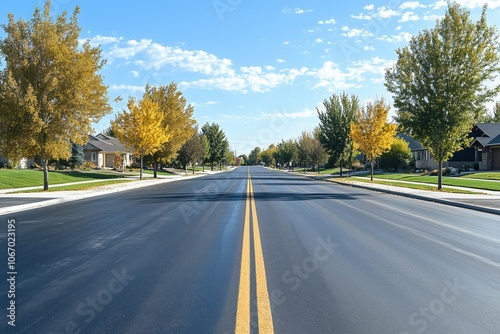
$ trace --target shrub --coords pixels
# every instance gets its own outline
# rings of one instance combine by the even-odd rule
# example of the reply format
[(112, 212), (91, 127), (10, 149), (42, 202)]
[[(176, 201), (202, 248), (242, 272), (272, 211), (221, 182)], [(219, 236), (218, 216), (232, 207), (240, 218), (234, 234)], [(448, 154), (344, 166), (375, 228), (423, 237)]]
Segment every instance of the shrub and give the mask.
[(474, 163), (473, 168), (476, 172), (477, 171), (479, 170), (479, 163), (475, 162), (477, 163)]
[(87, 161), (85, 161), (80, 167), (81, 169), (86, 170), (91, 170), (96, 168), (96, 166), (93, 162)]

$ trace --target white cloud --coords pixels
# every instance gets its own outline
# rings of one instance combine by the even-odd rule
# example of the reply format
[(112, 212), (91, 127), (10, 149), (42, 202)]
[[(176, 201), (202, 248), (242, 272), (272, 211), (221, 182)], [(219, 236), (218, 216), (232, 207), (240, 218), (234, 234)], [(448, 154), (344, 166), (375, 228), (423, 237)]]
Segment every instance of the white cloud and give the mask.
[(433, 5), (433, 9), (436, 10), (438, 10), (442, 8), (447, 6), (447, 1), (440, 0), (438, 1)]
[(214, 101), (213, 101), (209, 101), (205, 104), (210, 105), (214, 105), (219, 103)]
[(318, 21), (318, 24), (323, 25), (329, 25), (336, 24), (336, 22), (334, 18), (331, 18), (331, 19), (324, 21), (322, 20)]
[(287, 61), (285, 60), (280, 58), (276, 60), (278, 61), (276, 62), (280, 63), (284, 63)]
[[(456, 0), (460, 5), (466, 7), (470, 9), (481, 8), (486, 4), (487, 4), (489, 9), (494, 9), (498, 7), (500, 7), (500, 1), (498, 0)], [(445, 5), (441, 7), (443, 7), (447, 5), (446, 3)]]
[(137, 71), (130, 71), (130, 74), (135, 78), (139, 77), (139, 72)]
[(81, 39), (79, 40), (80, 44), (82, 44), (88, 40), (89, 41), (91, 46), (94, 47), (101, 45), (111, 44), (113, 43), (117, 43), (123, 39), (122, 37), (116, 38), (118, 37), (114, 37), (97, 35), (89, 39)]
[(366, 51), (373, 51), (376, 49), (372, 46), (364, 46), (363, 50)]
[(302, 14), (312, 12), (314, 11), (311, 9), (303, 10), (305, 9), (297, 8), (293, 8), (295, 9), (289, 8), (285, 8), (282, 12), (286, 14)]
[(363, 28), (359, 29), (354, 28), (352, 29), (347, 26), (343, 26), (342, 29), (345, 33), (342, 33), (342, 35), (350, 38), (359, 37), (369, 37), (373, 36), (373, 34)]
[(376, 7), (372, 4), (368, 5), (362, 8), (366, 9), (364, 10), (368, 10), (370, 11), (374, 9)]
[(401, 26), (397, 26), (395, 29), (397, 31), (399, 31), (403, 28)]
[(111, 90), (114, 90), (121, 91), (121, 90), (137, 92), (143, 92), (144, 90), (144, 86), (140, 86), (128, 85), (120, 84), (122, 85), (112, 85), (108, 88)]
[(181, 86), (187, 88), (215, 89), (223, 90), (228, 91), (239, 91), (246, 92), (246, 84), (244, 79), (239, 77), (214, 77), (216, 78), (202, 79), (197, 80), (189, 82), (185, 81), (180, 83)]
[(444, 18), (444, 15), (437, 15), (433, 14), (431, 15), (426, 15), (422, 18), (426, 21), (436, 21), (436, 20)]
[(153, 40), (143, 39), (139, 40), (141, 41), (131, 40), (124, 43), (120, 43), (112, 47), (108, 54), (112, 58), (121, 58), (128, 59), (147, 49), (151, 44)]
[(384, 35), (376, 39), (387, 42), (392, 43), (409, 42), (411, 39), (413, 35), (407, 32), (401, 32), (401, 33), (397, 35), (387, 36), (389, 35)]
[(314, 41), (317, 43), (323, 43), (323, 39), (319, 38), (318, 38)]
[(400, 14), (396, 11), (392, 9), (388, 8), (385, 7), (385, 6), (383, 6), (379, 8), (378, 9), (377, 15), (379, 18), (386, 19), (396, 16), (399, 16)]
[(372, 20), (372, 16), (361, 13), (358, 15), (351, 15), (352, 18), (362, 20)]
[(419, 1), (412, 1), (408, 2), (405, 2), (398, 7), (403, 10), (408, 9), (426, 8), (426, 5), (421, 4)]
[(405, 12), (402, 16), (400, 20), (398, 21), (401, 22), (417, 21), (419, 20), (419, 16), (412, 12)]
[(284, 41), (283, 43), (284, 45), (288, 45), (292, 42), (288, 41)]

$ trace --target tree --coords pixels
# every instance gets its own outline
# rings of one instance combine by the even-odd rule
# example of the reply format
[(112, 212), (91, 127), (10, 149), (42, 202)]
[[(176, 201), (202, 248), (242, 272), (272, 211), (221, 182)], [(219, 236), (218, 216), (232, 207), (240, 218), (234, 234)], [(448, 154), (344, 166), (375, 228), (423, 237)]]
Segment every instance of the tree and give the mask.
[(247, 155), (245, 154), (243, 154), (239, 157), (242, 159), (241, 164), (242, 165), (248, 165), (248, 161), (249, 159)]
[(485, 112), (485, 102), (489, 101), (500, 92), (500, 85), (490, 88), (485, 87), (485, 82), (493, 81), (499, 70), (499, 58), (500, 40), (496, 28), (487, 26), (485, 6), (478, 22), (471, 21), (469, 12), (455, 3), (448, 3), (448, 9), (443, 19), (438, 20), (434, 29), (422, 31), (411, 39), (409, 45), (397, 51), (398, 59), (395, 65), (386, 71), (386, 88), (393, 94), (394, 104), (397, 109), (397, 119), (404, 132), (419, 140), (422, 145), (428, 148), (439, 165), (438, 190), (442, 190), (442, 162), (448, 160), (454, 152), (469, 145), (471, 139), (468, 135), (475, 121), (481, 118)]
[[(311, 156), (313, 136), (308, 133), (307, 131), (303, 131), (301, 135), (297, 140), (298, 154), (298, 158), (301, 163), (304, 170), (304, 172), (311, 162)], [(314, 164), (313, 166), (313, 171), (314, 169)]]
[(76, 167), (78, 167), (83, 164), (84, 160), (84, 156), (83, 147), (84, 146), (73, 143), (72, 145), (71, 152), (71, 156), (68, 161), (71, 168), (73, 169)]
[(250, 153), (248, 157), (248, 162), (247, 160), (248, 165), (256, 165), (260, 163), (261, 159), (261, 151), (262, 151), (260, 147), (255, 147)]
[(193, 170), (193, 174), (195, 173), (194, 164), (201, 159), (203, 159), (205, 154), (203, 141), (202, 134), (198, 133), (197, 129), (195, 129), (194, 134), (191, 138), (186, 141), (181, 148), (178, 153), (178, 158), (179, 162), (183, 165), (186, 175), (187, 173), (187, 166), (192, 163)]
[(163, 120), (162, 125), (165, 132), (168, 132), (170, 139), (163, 143), (156, 151), (151, 153), (151, 157), (154, 169), (154, 177), (157, 177), (157, 166), (160, 161), (167, 162), (176, 156), (178, 151), (187, 140), (193, 136), (196, 129), (196, 122), (193, 118), (194, 107), (188, 104), (182, 92), (177, 89), (177, 84), (171, 82), (169, 85), (156, 87), (147, 85), (145, 89), (144, 97), (158, 104), (159, 109), (163, 116)]
[(387, 119), (390, 107), (385, 105), (384, 100), (377, 100), (374, 104), (370, 103), (358, 113), (358, 119), (357, 123), (353, 122), (351, 124), (350, 131), (354, 146), (360, 149), (370, 163), (371, 167), (371, 179), (373, 182), (373, 175), (375, 162), (377, 158), (391, 146), (397, 129), (397, 125), (392, 123), (388, 123)]
[(114, 133), (113, 128), (114, 127), (110, 126), (108, 128), (103, 131), (103, 134), (110, 137), (116, 138), (116, 134)]
[[(315, 171), (315, 167), (314, 166), (318, 165), (318, 174), (319, 172), (320, 165), (325, 163), (328, 159), (328, 155), (326, 150), (318, 139), (320, 130), (319, 131), (319, 127), (316, 127), (312, 133), (312, 135), (313, 139), (311, 143), (310, 158), (311, 162), (313, 165), (313, 171)], [(353, 141), (349, 139), (350, 143), (351, 142)], [(352, 151), (351, 154), (352, 156)]]
[(492, 114), (487, 114), (484, 118), (483, 122), (488, 123), (500, 123), (500, 101), (496, 101)]
[(209, 144), (208, 161), (211, 165), (211, 170), (213, 170), (215, 162), (221, 164), (224, 158), (226, 150), (229, 146), (227, 139), (224, 132), (217, 123), (210, 124), (207, 122), (202, 128), (202, 133), (205, 134)]
[(289, 168), (289, 170), (293, 169), (293, 165), (296, 161), (298, 157), (298, 146), (296, 141), (290, 139), (286, 141), (282, 140), (282, 142), (278, 144), (277, 149), (276, 155), (277, 159), (276, 160), (283, 166), (287, 165)]
[(408, 143), (403, 138), (395, 137), (390, 147), (389, 151), (383, 153), (380, 157), (380, 167), (382, 168), (395, 170), (396, 171), (400, 168), (409, 164), (411, 157), (411, 150)]
[(277, 149), (275, 145), (273, 144), (271, 144), (266, 150), (262, 151), (260, 155), (261, 161), (265, 163), (266, 166), (270, 166), (271, 167), (275, 166), (276, 162), (274, 156), (274, 154)]
[(134, 153), (140, 156), (140, 178), (142, 181), (143, 173), (143, 157), (147, 154), (151, 154), (159, 149), (161, 145), (169, 140), (172, 134), (165, 130), (163, 123), (163, 115), (157, 103), (152, 101), (147, 98), (143, 98), (137, 105), (134, 98), (130, 98), (128, 102), (128, 112), (124, 109), (112, 123), (113, 129), (118, 139), (125, 143), (128, 147), (134, 150)]
[(349, 134), (351, 122), (354, 122), (359, 110), (359, 98), (354, 95), (349, 96), (345, 93), (338, 95), (332, 95), (329, 99), (325, 99), (323, 103), (325, 111), (321, 111), (316, 107), (320, 122), (317, 136), (322, 145), (332, 157), (334, 161), (339, 163), (340, 167), (340, 174), (342, 177), (342, 169), (344, 161), (353, 159), (346, 159), (346, 157), (352, 156), (352, 141)]
[(36, 6), (32, 20), (26, 21), (22, 19), (16, 21), (13, 15), (9, 14), (7, 24), (2, 25), (6, 36), (0, 40), (0, 54), (4, 59), (5, 65), (0, 74), (0, 149), (6, 157), (15, 158), (40, 155), (44, 172), (44, 190), (48, 190), (48, 160), (69, 159), (73, 143), (83, 145), (88, 139), (88, 135), (91, 131), (91, 123), (97, 121), (111, 111), (107, 96), (107, 88), (103, 83), (103, 78), (98, 72), (103, 68), (105, 61), (101, 59), (101, 51), (99, 47), (91, 47), (89, 40), (79, 46), (79, 37), (80, 29), (77, 18), (80, 10), (77, 6), (70, 19), (65, 11), (54, 21), (50, 14), (50, 1), (46, 1), (43, 10)]

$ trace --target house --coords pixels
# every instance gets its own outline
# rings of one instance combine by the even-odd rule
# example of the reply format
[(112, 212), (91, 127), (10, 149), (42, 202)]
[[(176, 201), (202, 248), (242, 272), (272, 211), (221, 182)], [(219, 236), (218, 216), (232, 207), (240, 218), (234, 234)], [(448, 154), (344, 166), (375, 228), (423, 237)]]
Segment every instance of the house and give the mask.
[(89, 135), (89, 141), (83, 148), (84, 156), (84, 160), (95, 164), (97, 168), (104, 169), (112, 169), (115, 157), (118, 153), (124, 160), (124, 166), (130, 165), (132, 161), (132, 153), (127, 149), (125, 145), (116, 138), (102, 134), (96, 135)]
[[(481, 170), (500, 170), (500, 123), (478, 123), (473, 128), (469, 135), (473, 140), (470, 146), (454, 153), (454, 154), (447, 162), (443, 162), (445, 167), (451, 167), (460, 168), (464, 166), (472, 167), (476, 162)], [(411, 137), (403, 134), (397, 135), (408, 142), (413, 156), (415, 160), (416, 169), (437, 169), (438, 165), (431, 155), (428, 149), (423, 147), (420, 143)]]

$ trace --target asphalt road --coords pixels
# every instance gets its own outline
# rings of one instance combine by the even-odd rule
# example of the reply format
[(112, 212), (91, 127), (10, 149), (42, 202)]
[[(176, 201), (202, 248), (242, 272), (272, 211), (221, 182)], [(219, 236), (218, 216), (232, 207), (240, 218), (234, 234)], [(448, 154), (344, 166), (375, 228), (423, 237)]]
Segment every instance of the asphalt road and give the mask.
[[(8, 215), (0, 216), (0, 266), (3, 278), (0, 287), (1, 333), (234, 333), (238, 318), (249, 319), (252, 334), (266, 324), (281, 333), (500, 333), (500, 217), (484, 213), (326, 183), (257, 167), (241, 167), (230, 172), (109, 195)], [(7, 225), (9, 220), (16, 220), (15, 298), (8, 297)], [(9, 300), (15, 300), (15, 327), (8, 325)], [(250, 174), (252, 190), (247, 186)], [(268, 293), (261, 295), (263, 285)], [(266, 315), (266, 304), (271, 311)]]

